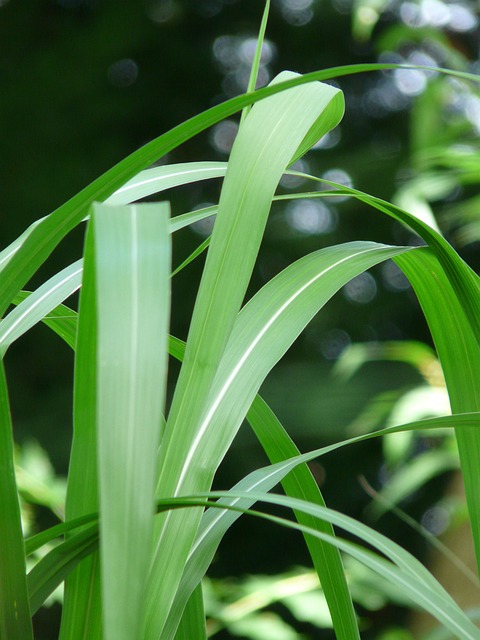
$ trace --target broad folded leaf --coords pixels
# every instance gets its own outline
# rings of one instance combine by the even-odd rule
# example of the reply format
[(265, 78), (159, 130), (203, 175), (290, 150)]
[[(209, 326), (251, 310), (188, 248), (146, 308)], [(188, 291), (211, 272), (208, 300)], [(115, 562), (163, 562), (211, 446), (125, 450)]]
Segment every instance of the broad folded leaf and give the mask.
[(170, 271), (170, 239), (168, 227), (169, 204), (163, 203), (124, 207), (95, 205), (92, 217), (94, 230), (98, 333), (97, 352), (97, 411), (98, 467), (100, 512), (100, 547), (105, 640), (129, 640), (140, 637), (144, 616), (145, 587), (150, 563), (154, 520), (154, 497), (157, 474), (157, 452), (160, 440), (166, 385), (167, 359), (167, 341), (170, 307), (169, 279)]

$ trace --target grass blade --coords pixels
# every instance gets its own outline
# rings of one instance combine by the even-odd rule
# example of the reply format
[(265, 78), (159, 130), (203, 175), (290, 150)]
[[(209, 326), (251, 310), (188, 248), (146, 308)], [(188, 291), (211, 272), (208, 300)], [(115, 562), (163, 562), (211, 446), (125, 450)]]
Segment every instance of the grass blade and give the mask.
[[(48, 597), (61, 582), (65, 580), (68, 575), (79, 562), (85, 558), (95, 559), (97, 554), (91, 555), (98, 545), (98, 528), (95, 523), (74, 537), (68, 538), (65, 542), (48, 553), (30, 572), (28, 576), (28, 584), (30, 604), (32, 614), (36, 613)], [(81, 628), (80, 626), (71, 631), (75, 637), (86, 637)]]
[(128, 640), (139, 637), (143, 618), (144, 593), (150, 560), (154, 521), (154, 496), (157, 473), (156, 467), (166, 384), (167, 355), (167, 333), (169, 318), (170, 237), (168, 231), (168, 204), (162, 203), (124, 207), (95, 205), (92, 219), (94, 223), (98, 321), (97, 371), (98, 387), (97, 419), (98, 423), (98, 452), (101, 525), (101, 560), (105, 639)]
[(0, 364), (0, 493), (2, 497), (0, 503), (0, 638), (7, 640), (33, 640), (33, 634), (27, 592), (25, 555), (17, 488), (15, 478), (13, 437), (7, 388), (3, 360)]
[[(269, 283), (242, 309), (217, 372), (208, 403), (194, 438), (180, 451), (176, 450), (176, 458), (169, 458), (170, 468), (177, 472), (177, 480), (173, 490), (175, 495), (188, 494), (209, 489), (214, 474), (244, 418), (264, 378), (320, 307), (345, 283), (373, 264), (405, 250), (372, 243), (352, 243), (316, 252), (298, 261)], [(184, 521), (170, 517), (168, 535), (174, 535), (177, 542), (183, 534)], [(181, 514), (193, 518), (195, 514)]]
[[(359, 436), (312, 451), (257, 470), (245, 477), (236, 487), (226, 494), (221, 494), (222, 498), (219, 503), (209, 503), (202, 497), (197, 497), (163, 500), (157, 502), (157, 512), (189, 506), (203, 507), (207, 506), (216, 507), (204, 513), (202, 526), (192, 551), (184, 573), (184, 581), (191, 583), (190, 594), (203, 576), (225, 532), (241, 515), (256, 502), (255, 496), (245, 496), (245, 492), (267, 491), (283, 480), (285, 476), (298, 466), (342, 447), (369, 439), (406, 431), (448, 428), (478, 428), (480, 421), (480, 412), (426, 419), (408, 424), (388, 428)], [(80, 548), (76, 562), (74, 551), (75, 545), (82, 546), (86, 534), (82, 531), (78, 534), (77, 543), (69, 539), (44, 556), (35, 568), (36, 578), (29, 583), (35, 591), (43, 590), (44, 599), (60, 584), (66, 572), (64, 565), (68, 564), (70, 571), (83, 556), (83, 552)], [(98, 513), (93, 513), (55, 526), (27, 540), (26, 545), (29, 553), (65, 533), (81, 529), (89, 530), (93, 538), (98, 539)], [(173, 351), (177, 354), (181, 351), (180, 342), (175, 340)], [(434, 580), (423, 567), (424, 579)], [(49, 592), (38, 576), (43, 576), (43, 581), (49, 581)], [(240, 491), (244, 491), (240, 497), (232, 497)], [(56, 574), (57, 582), (52, 579)], [(84, 528), (93, 522), (93, 526)], [(96, 545), (91, 545), (92, 552)]]
[[(260, 27), (254, 56), (253, 60), (246, 93), (251, 93), (255, 90), (259, 71), (263, 46), (270, 9), (270, 0), (266, 0), (265, 6)], [(247, 105), (242, 111), (240, 125), (241, 126), (251, 109), (251, 105)]]
[(199, 256), (209, 247), (210, 243), (210, 236), (209, 236), (174, 270), (171, 275), (172, 278), (176, 275), (186, 267)]
[[(343, 100), (339, 91), (327, 85), (312, 85), (283, 93), (255, 106), (242, 126), (233, 147), (221, 195), (218, 213), (191, 323), (185, 358), (175, 392), (160, 453), (160, 475), (157, 491), (157, 497), (174, 495), (178, 487), (178, 473), (183, 473), (186, 447), (191, 445), (218, 365), (246, 290), (261, 241), (273, 194), (284, 171), (311, 129), (327, 131), (337, 123), (343, 113)], [(160, 593), (174, 594), (198, 523), (198, 513), (171, 514), (159, 519), (156, 552), (147, 605), (149, 612), (145, 635), (156, 639), (161, 633), (170, 605), (167, 597), (159, 602)], [(168, 524), (172, 518), (177, 524), (174, 528)], [(174, 546), (177, 551), (174, 557), (170, 551)], [(169, 560), (167, 576), (166, 571), (166, 556)], [(277, 81), (291, 76), (283, 74)]]
[(202, 588), (200, 584), (192, 593), (185, 608), (181, 621), (175, 636), (175, 640), (191, 640), (192, 637), (196, 640), (206, 640), (206, 631), (205, 616), (203, 600)]
[(80, 287), (83, 267), (83, 261), (79, 260), (61, 271), (46, 282), (33, 293), (27, 297), (0, 322), (0, 355), (3, 356), (10, 345), (33, 326), (40, 321), (55, 307), (66, 299)]
[(196, 162), (168, 165), (153, 168), (143, 171), (134, 177), (107, 198), (106, 204), (115, 205), (129, 204), (144, 197), (167, 190), (174, 187), (214, 178), (224, 177), (226, 168), (226, 162), (218, 162), (209, 161), (205, 162)]
[[(75, 347), (78, 315), (77, 312), (62, 304), (48, 310), (48, 315), (42, 316), (41, 321), (52, 329), (56, 333), (75, 351)], [(32, 292), (26, 291), (21, 291), (12, 302), (16, 305), (19, 304), (32, 295)]]
[[(231, 495), (238, 498), (249, 497), (259, 501), (287, 507), (327, 521), (347, 531), (386, 556), (389, 561), (357, 545), (337, 537), (332, 536), (301, 524), (256, 511), (248, 513), (287, 527), (298, 530), (323, 540), (352, 556), (402, 590), (407, 597), (430, 613), (462, 640), (480, 640), (480, 631), (420, 562), (398, 545), (382, 535), (347, 516), (323, 507), (285, 496), (256, 493), (251, 495), (232, 490)], [(223, 492), (210, 492), (209, 498), (217, 495), (224, 497)]]
[[(326, 598), (337, 639), (352, 640), (360, 637), (358, 626), (339, 550), (317, 538), (306, 535), (305, 540)], [(257, 395), (247, 415), (247, 419), (264, 450), (273, 464), (301, 454), (278, 419), (262, 398)], [(326, 506), (318, 485), (308, 466), (304, 463), (294, 468), (281, 482), (287, 496), (303, 499), (321, 506)], [(333, 536), (335, 531), (329, 523), (311, 517), (300, 512), (294, 512), (298, 522)]]
[[(87, 229), (84, 253), (84, 268), (78, 315), (74, 312), (67, 318), (43, 320), (60, 332), (67, 332), (69, 343), (75, 341), (73, 439), (69, 467), (65, 516), (67, 522), (98, 511), (97, 451), (96, 424), (96, 354), (97, 332), (93, 233), (90, 225)], [(100, 640), (102, 636), (101, 590), (98, 552), (86, 558), (68, 577), (65, 583), (64, 602), (59, 640)], [(78, 319), (78, 332), (76, 328)]]
[[(247, 106), (282, 91), (311, 82), (327, 80), (353, 74), (392, 69), (413, 68), (408, 65), (397, 65), (382, 63), (368, 64), (350, 65), (313, 72), (260, 89), (251, 94), (244, 94), (212, 108), (177, 126), (165, 134), (145, 145), (116, 165), (51, 214), (33, 223), (22, 236), (0, 254), (0, 271), (2, 275), (2, 290), (0, 296), (0, 315), (4, 312), (15, 296), (64, 237), (87, 216), (92, 201), (104, 201), (129, 180), (168, 152), (221, 120), (230, 116)], [(416, 68), (441, 73), (476, 83), (480, 82), (479, 76), (465, 72), (428, 67), (417, 66)]]
[[(338, 638), (348, 640), (359, 637), (358, 627), (339, 552), (333, 547), (315, 538), (307, 537), (306, 541), (314, 564), (325, 592)], [(211, 513), (202, 518), (200, 530), (188, 560), (163, 633), (165, 640), (173, 638), (176, 627), (188, 598), (205, 573), (224, 534), (236, 519), (236, 514), (226, 512), (222, 527), (207, 520)], [(299, 451), (267, 404), (257, 395), (247, 415), (247, 419), (250, 423), (271, 461), (275, 462), (299, 455)], [(320, 490), (307, 465), (303, 464), (292, 469), (282, 483), (287, 495), (309, 499), (315, 503), (325, 506)], [(333, 528), (328, 523), (320, 522), (297, 513), (296, 515), (300, 522), (334, 535)], [(175, 357), (182, 360), (184, 355), (184, 344), (176, 341)], [(236, 488), (250, 487), (250, 476), (239, 483)], [(272, 488), (274, 484), (261, 487), (265, 490)], [(207, 532), (210, 527), (215, 533), (208, 536)]]
[[(431, 251), (424, 248), (409, 260), (401, 259), (397, 262), (409, 279), (417, 295), (428, 323), (443, 370), (453, 414), (480, 410), (480, 390), (478, 384), (480, 373), (480, 348), (471, 315), (471, 309), (463, 307), (450, 280)], [(480, 457), (480, 430), (473, 428), (456, 429), (456, 434), (476, 554), (477, 564), (480, 571), (480, 493), (478, 489), (478, 461)]]

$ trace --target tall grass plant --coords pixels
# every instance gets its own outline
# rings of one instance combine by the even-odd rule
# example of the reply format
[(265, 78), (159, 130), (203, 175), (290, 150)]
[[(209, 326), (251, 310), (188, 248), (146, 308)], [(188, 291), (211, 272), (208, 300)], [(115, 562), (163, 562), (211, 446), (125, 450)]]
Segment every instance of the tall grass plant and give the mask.
[[(392, 246), (360, 240), (315, 251), (292, 263), (243, 304), (277, 187), (285, 171), (340, 122), (345, 107), (341, 90), (325, 81), (345, 75), (392, 68), (385, 64), (358, 65), (314, 72), (303, 76), (284, 71), (267, 87), (254, 91), (269, 6), (267, 2), (248, 92), (194, 117), (136, 151), (51, 214), (37, 221), (0, 254), (0, 306), (5, 315), (0, 324), (0, 348), (4, 356), (12, 342), (42, 320), (75, 350), (74, 425), (64, 522), (24, 541), (15, 475), (13, 435), (3, 363), (0, 372), (0, 632), (2, 640), (33, 639), (32, 617), (59, 584), (66, 582), (60, 639), (154, 640), (206, 637), (201, 582), (226, 531), (244, 513), (302, 532), (327, 600), (336, 637), (345, 640), (361, 637), (341, 554), (349, 554), (404, 592), (405, 596), (432, 614), (455, 638), (480, 639), (480, 631), (425, 568), (404, 549), (358, 521), (327, 508), (306, 462), (342, 446), (397, 430), (455, 428), (475, 548), (480, 559), (479, 435), (478, 416), (480, 294), (478, 277), (439, 232), (401, 208), (363, 192), (332, 183), (330, 191), (317, 191), (318, 178), (307, 176), (313, 189), (287, 198), (352, 197), (405, 224), (424, 241), (422, 247)], [(370, 267), (392, 258), (408, 277), (422, 306), (444, 371), (453, 415), (415, 422), (365, 435), (302, 455), (258, 391), (265, 378), (309, 322), (341, 287)], [(213, 234), (190, 258), (209, 248), (185, 344), (169, 334), (172, 233), (214, 214)], [(201, 131), (243, 109), (241, 124), (228, 163), (198, 162), (150, 168), (151, 164)], [(211, 493), (212, 479), (246, 417), (272, 464), (250, 474), (229, 491)], [(161, 200), (163, 190), (209, 178), (223, 180), (219, 205), (170, 218), (169, 204)], [(58, 273), (32, 293), (22, 289), (69, 232), (86, 222), (84, 258)], [(169, 357), (183, 361), (168, 414), (165, 408)], [(27, 557), (56, 539), (58, 543), (26, 574)], [(296, 519), (271, 515), (261, 506), (272, 503), (294, 512)], [(62, 303), (80, 288), (78, 313)], [(478, 78), (467, 73), (437, 70), (476, 83)], [(136, 203), (140, 198), (159, 194), (159, 203)], [(280, 482), (286, 495), (270, 492)]]

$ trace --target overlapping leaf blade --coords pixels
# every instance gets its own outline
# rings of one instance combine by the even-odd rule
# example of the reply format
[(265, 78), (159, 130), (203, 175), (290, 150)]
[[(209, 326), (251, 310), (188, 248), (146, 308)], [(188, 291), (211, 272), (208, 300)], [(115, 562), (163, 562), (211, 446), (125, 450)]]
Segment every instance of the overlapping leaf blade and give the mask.
[[(0, 253), (0, 270), (3, 286), (0, 296), (0, 314), (4, 312), (15, 296), (63, 238), (87, 216), (92, 201), (103, 201), (139, 173), (161, 157), (187, 140), (221, 120), (228, 117), (247, 106), (282, 91), (305, 84), (358, 73), (410, 67), (406, 65), (398, 65), (383, 63), (348, 65), (313, 72), (287, 80), (283, 83), (262, 88), (251, 94), (242, 95), (214, 107), (177, 126), (144, 146), (120, 162), (48, 216), (36, 221), (11, 245)], [(472, 82), (479, 82), (479, 77), (474, 74), (458, 71), (424, 67), (417, 67), (457, 77)]]
[[(246, 495), (245, 492), (264, 492), (274, 487), (299, 466), (340, 448), (370, 439), (407, 431), (449, 428), (477, 428), (480, 424), (480, 411), (426, 419), (383, 429), (329, 445), (256, 470), (248, 475), (229, 492), (223, 495), (218, 503), (208, 503), (205, 497), (200, 496), (158, 501), (157, 506), (158, 511), (190, 506), (216, 506), (216, 509), (207, 511), (202, 518), (202, 524), (191, 552), (191, 556), (186, 566), (182, 583), (182, 588), (189, 585), (190, 593), (203, 576), (225, 532), (240, 516), (256, 502), (255, 495)], [(90, 536), (94, 549), (94, 541), (98, 539), (98, 513), (92, 513), (53, 527), (28, 539), (26, 545), (29, 551), (40, 548), (50, 541), (67, 532), (75, 532), (84, 529), (89, 534), (79, 535), (77, 549), (70, 540), (49, 552), (29, 574), (29, 587), (34, 595), (36, 605), (37, 594), (43, 592), (45, 599), (60, 583), (63, 575), (70, 570), (74, 555), (77, 554), (77, 563), (83, 556), (84, 551), (82, 547), (86, 536)], [(430, 583), (432, 587), (436, 584), (434, 579), (425, 568), (421, 568), (422, 579)], [(257, 410), (262, 411), (266, 406), (263, 400), (257, 399), (255, 403), (261, 403)], [(236, 496), (239, 491), (243, 492), (241, 497)], [(359, 527), (366, 526), (358, 523)]]
[[(157, 497), (176, 495), (188, 452), (198, 427), (216, 370), (244, 296), (257, 254), (274, 192), (285, 169), (312, 127), (324, 133), (335, 125), (343, 113), (343, 103), (341, 93), (329, 85), (312, 85), (285, 92), (254, 106), (243, 124), (233, 147), (220, 199), (219, 210), (191, 323), (185, 358), (175, 392), (160, 455), (160, 477), (157, 489)], [(153, 570), (151, 576), (147, 605), (148, 612), (144, 632), (147, 639), (160, 636), (198, 524), (199, 515), (193, 511), (185, 514), (170, 514), (159, 518)], [(193, 468), (187, 472), (194, 478), (197, 471)], [(289, 74), (283, 74), (278, 80), (290, 78)], [(159, 600), (161, 592), (170, 595)]]
[(79, 260), (61, 271), (47, 281), (32, 294), (24, 299), (6, 318), (0, 321), (0, 355), (3, 356), (11, 343), (41, 320), (54, 308), (62, 302), (80, 287), (83, 267), (83, 261)]
[[(409, 249), (366, 243), (350, 243), (321, 250), (299, 260), (267, 284), (240, 312), (216, 375), (205, 411), (194, 438), (185, 450), (174, 495), (189, 494), (209, 487), (215, 472), (238, 430), (264, 378), (293, 342), (309, 321), (335, 292), (353, 277), (372, 265)], [(340, 576), (342, 571), (339, 557), (333, 557), (331, 552), (315, 548), (315, 553), (326, 554), (331, 564), (327, 569), (316, 556), (316, 567), (320, 570), (333, 611), (333, 615), (339, 626), (339, 637), (354, 637), (356, 626), (344, 580)], [(280, 455), (281, 445), (279, 440), (276, 449), (264, 439), (270, 454), (277, 460)], [(297, 480), (288, 484), (291, 491), (302, 491)], [(319, 493), (313, 494), (310, 486), (310, 498), (321, 499)], [(284, 453), (292, 450), (284, 440)], [(342, 602), (340, 607), (336, 604), (337, 598)]]

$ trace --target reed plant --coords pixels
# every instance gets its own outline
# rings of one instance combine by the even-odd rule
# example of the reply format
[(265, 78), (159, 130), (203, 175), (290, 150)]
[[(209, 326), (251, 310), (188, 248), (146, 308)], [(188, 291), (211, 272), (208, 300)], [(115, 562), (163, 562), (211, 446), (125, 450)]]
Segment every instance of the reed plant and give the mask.
[[(377, 71), (393, 66), (379, 64), (348, 66), (299, 75), (284, 71), (267, 87), (254, 91), (268, 11), (267, 2), (248, 91), (185, 122), (133, 153), (51, 214), (37, 221), (0, 254), (0, 349), (3, 357), (12, 343), (41, 320), (74, 350), (73, 434), (64, 522), (27, 539), (23, 535), (15, 474), (13, 436), (4, 366), (0, 367), (0, 632), (1, 640), (32, 640), (32, 617), (59, 584), (65, 583), (60, 639), (155, 640), (206, 638), (201, 582), (226, 531), (245, 513), (302, 532), (326, 597), (336, 637), (341, 640), (361, 637), (341, 556), (349, 554), (404, 592), (413, 602), (433, 615), (454, 638), (480, 639), (480, 631), (422, 564), (397, 544), (363, 524), (327, 507), (306, 462), (348, 444), (402, 430), (453, 428), (457, 439), (476, 554), (480, 558), (479, 428), (480, 294), (478, 277), (436, 230), (399, 207), (363, 192), (332, 183), (330, 191), (317, 190), (319, 179), (309, 175), (311, 191), (276, 197), (277, 184), (288, 169), (341, 120), (344, 108), (342, 91), (324, 81), (350, 74)], [(342, 286), (369, 268), (392, 258), (411, 281), (427, 320), (445, 376), (453, 415), (388, 428), (301, 454), (274, 413), (258, 393), (264, 379), (310, 321)], [(294, 262), (243, 303), (274, 199), (323, 197), (351, 197), (406, 225), (424, 241), (422, 247), (392, 246), (361, 240), (314, 251)], [(212, 234), (186, 262), (208, 249), (186, 343), (169, 334), (172, 234), (208, 216), (216, 216)], [(199, 162), (149, 167), (162, 156), (212, 125), (242, 110), (241, 124), (228, 162)], [(227, 492), (211, 492), (213, 477), (246, 417), (271, 463), (248, 475)], [(218, 205), (172, 217), (162, 191), (213, 177), (223, 181)], [(22, 290), (66, 235), (86, 222), (84, 258), (56, 274), (33, 292)], [(165, 405), (169, 357), (183, 362), (167, 416)], [(53, 541), (58, 543), (26, 574), (27, 558)], [(62, 303), (80, 288), (78, 312)], [(271, 503), (285, 509), (285, 516), (273, 515), (262, 507)], [(477, 83), (478, 78), (467, 73), (443, 71)], [(159, 203), (134, 203), (158, 193)], [(271, 493), (280, 482), (285, 494)]]

